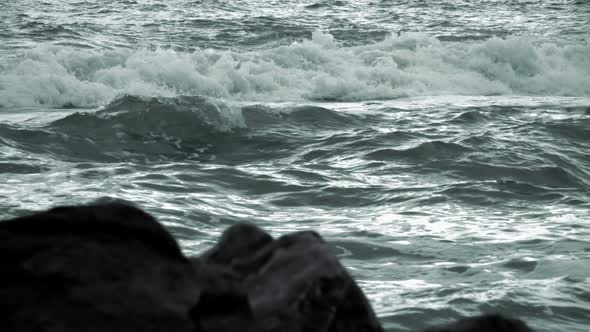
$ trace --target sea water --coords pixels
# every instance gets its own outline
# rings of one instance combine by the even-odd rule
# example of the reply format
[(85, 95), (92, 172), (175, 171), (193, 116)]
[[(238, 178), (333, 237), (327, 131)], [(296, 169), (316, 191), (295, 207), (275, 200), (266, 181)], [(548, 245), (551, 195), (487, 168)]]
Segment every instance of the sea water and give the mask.
[(0, 2), (0, 219), (58, 205), (85, 203), (106, 196), (132, 201), (156, 216), (175, 235), (188, 255), (195, 255), (212, 245), (225, 228), (238, 222), (253, 222), (277, 235), (312, 228), (324, 236), (366, 292), (385, 327), (392, 331), (408, 331), (483, 312), (499, 312), (520, 317), (541, 332), (590, 330), (590, 1), (414, 0), (304, 1), (146, 0), (112, 1), (59, 0), (17, 0)]

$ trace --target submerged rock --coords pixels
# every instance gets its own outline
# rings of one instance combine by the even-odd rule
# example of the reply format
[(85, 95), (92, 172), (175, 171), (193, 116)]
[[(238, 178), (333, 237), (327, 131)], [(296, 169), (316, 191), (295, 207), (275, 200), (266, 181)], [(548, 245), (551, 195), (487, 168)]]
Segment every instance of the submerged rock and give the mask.
[[(108, 202), (85, 206), (60, 207), (28, 216), (0, 222), (0, 330), (5, 331), (143, 331), (196, 332), (263, 331), (308, 332), (383, 331), (366, 297), (320, 236), (312, 231), (293, 233), (275, 239), (254, 225), (238, 224), (227, 229), (215, 246), (199, 257), (189, 259), (184, 256), (175, 240), (154, 218), (137, 208), (121, 203)], [(522, 322), (497, 316), (483, 316), (465, 320), (445, 327), (428, 329), (432, 331), (529, 331)]]

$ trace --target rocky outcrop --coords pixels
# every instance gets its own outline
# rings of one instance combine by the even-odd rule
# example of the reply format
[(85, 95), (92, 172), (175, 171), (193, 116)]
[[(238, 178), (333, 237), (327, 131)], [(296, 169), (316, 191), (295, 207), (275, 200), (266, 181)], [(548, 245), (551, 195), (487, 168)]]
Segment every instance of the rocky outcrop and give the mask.
[(195, 303), (200, 291), (196, 282), (196, 274), (189, 260), (183, 256), (175, 240), (151, 216), (136, 208), (122, 204), (100, 205), (56, 208), (48, 211), (0, 223), (0, 314), (1, 331), (193, 331), (193, 324), (187, 312)]
[[(5, 331), (102, 331), (239, 332), (260, 331), (309, 332), (383, 331), (364, 294), (318, 234), (310, 231), (290, 234), (275, 239), (254, 225), (240, 224), (228, 228), (214, 247), (195, 259), (185, 257), (173, 237), (152, 217), (139, 209), (126, 204), (110, 202), (85, 206), (60, 207), (28, 216), (0, 222), (0, 330)], [(427, 331), (528, 331), (522, 322), (497, 316), (483, 316)], [(500, 329), (512, 326), (516, 329)]]

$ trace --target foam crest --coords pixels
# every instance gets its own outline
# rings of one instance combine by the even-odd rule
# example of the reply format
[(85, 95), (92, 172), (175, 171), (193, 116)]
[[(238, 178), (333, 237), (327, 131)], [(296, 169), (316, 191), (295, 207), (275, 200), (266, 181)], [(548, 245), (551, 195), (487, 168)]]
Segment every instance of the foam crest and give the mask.
[(94, 106), (105, 104), (120, 94), (161, 97), (188, 95), (210, 96), (227, 100), (266, 102), (314, 100), (355, 101), (436, 95), (531, 95), (590, 96), (590, 47), (587, 42), (576, 44), (556, 44), (514, 36), (505, 39), (493, 38), (483, 41), (459, 42), (444, 42), (423, 34), (410, 33), (390, 37), (380, 42), (363, 46), (343, 47), (331, 35), (315, 31), (308, 40), (262, 50), (244, 51), (201, 49), (191, 53), (168, 50), (123, 50), (99, 51), (47, 45), (37, 47), (12, 63), (1, 67), (0, 82), (0, 105), (5, 107), (46, 105), (58, 107), (65, 105)]

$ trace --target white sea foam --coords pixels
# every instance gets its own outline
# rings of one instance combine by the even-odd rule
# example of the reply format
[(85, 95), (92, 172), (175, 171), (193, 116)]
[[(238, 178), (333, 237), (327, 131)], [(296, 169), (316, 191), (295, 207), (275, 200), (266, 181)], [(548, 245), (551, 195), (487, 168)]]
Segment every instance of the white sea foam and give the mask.
[(311, 39), (265, 50), (245, 51), (202, 49), (191, 53), (168, 50), (129, 50), (99, 51), (49, 45), (40, 46), (27, 52), (13, 63), (3, 65), (0, 74), (0, 106), (60, 106), (70, 104), (81, 106), (94, 106), (106, 103), (120, 93), (150, 96), (203, 95), (229, 100), (266, 102), (320, 100), (354, 101), (430, 95), (531, 95), (590, 96), (590, 45), (586, 42), (575, 45), (546, 43), (516, 36), (504, 39), (494, 38), (477, 42), (443, 42), (423, 34), (412, 33), (389, 37), (381, 42), (364, 46), (342, 47), (331, 35), (316, 31)]

